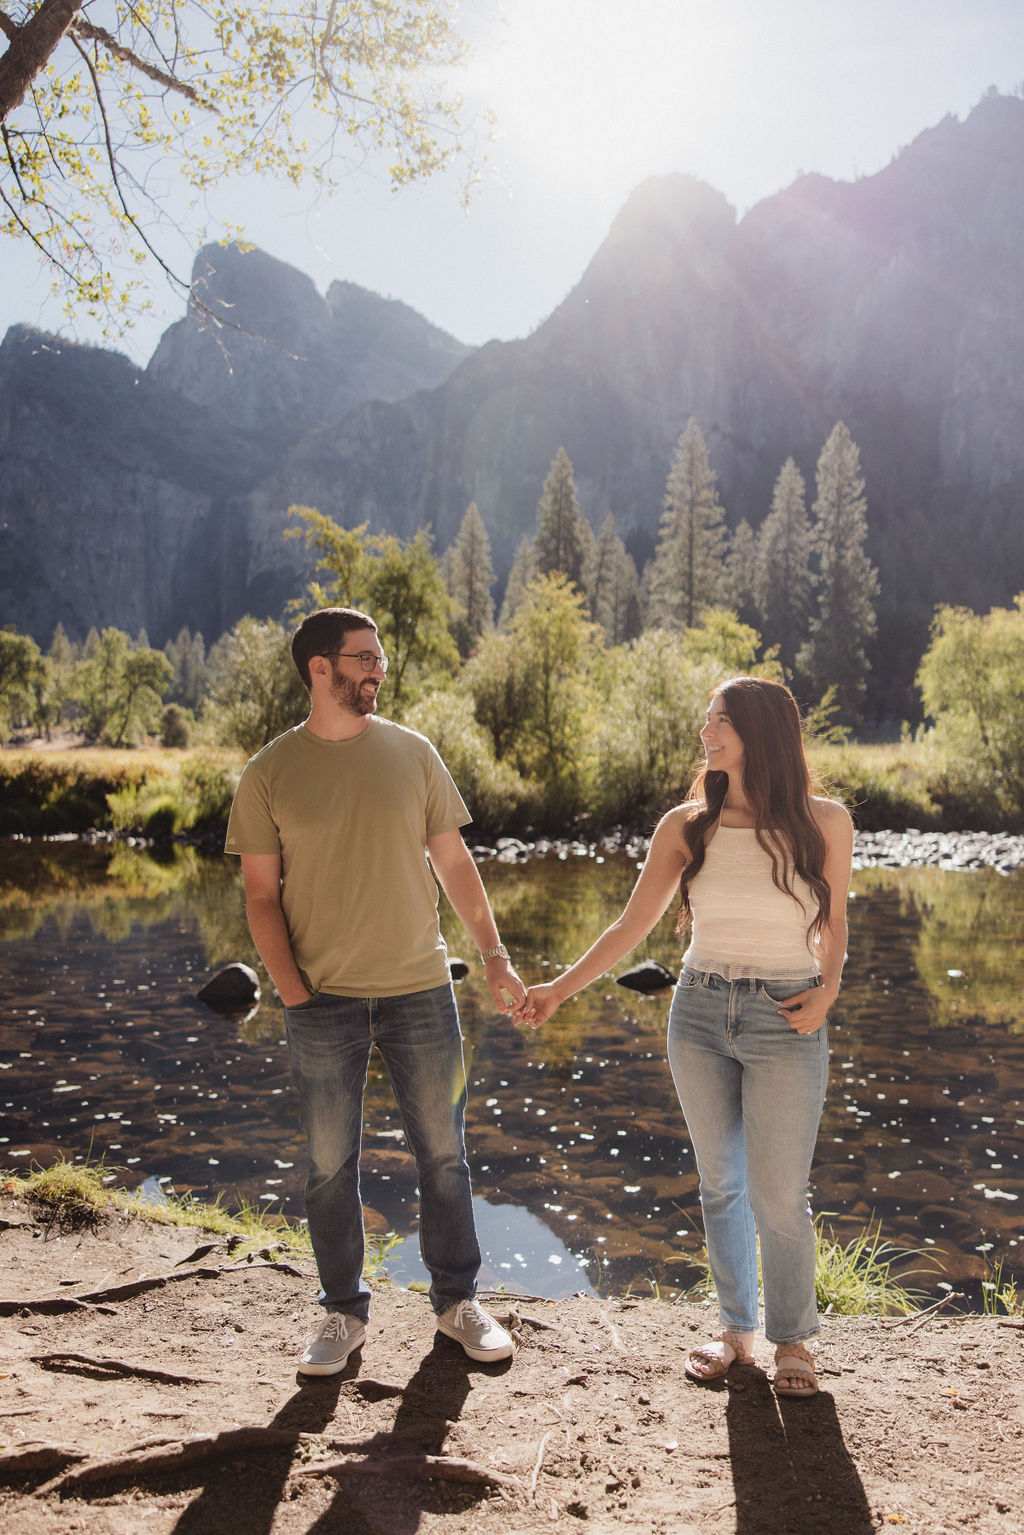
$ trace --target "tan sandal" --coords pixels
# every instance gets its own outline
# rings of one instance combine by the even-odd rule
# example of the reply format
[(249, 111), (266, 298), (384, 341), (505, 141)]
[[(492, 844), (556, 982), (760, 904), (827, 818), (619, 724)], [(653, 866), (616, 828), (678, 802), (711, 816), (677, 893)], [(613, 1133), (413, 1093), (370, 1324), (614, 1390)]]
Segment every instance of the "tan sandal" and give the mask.
[[(753, 1362), (753, 1355), (747, 1351), (742, 1335), (734, 1332), (724, 1332), (708, 1343), (690, 1351), (684, 1369), (689, 1378), (701, 1383), (721, 1379), (734, 1363), (747, 1364)], [(699, 1369), (694, 1366), (696, 1361), (707, 1361), (709, 1369)]]
[[(775, 1356), (775, 1373), (771, 1384), (779, 1397), (805, 1398), (817, 1394), (819, 1387), (813, 1354), (799, 1342), (777, 1346)], [(796, 1378), (803, 1384), (795, 1385), (790, 1383)]]

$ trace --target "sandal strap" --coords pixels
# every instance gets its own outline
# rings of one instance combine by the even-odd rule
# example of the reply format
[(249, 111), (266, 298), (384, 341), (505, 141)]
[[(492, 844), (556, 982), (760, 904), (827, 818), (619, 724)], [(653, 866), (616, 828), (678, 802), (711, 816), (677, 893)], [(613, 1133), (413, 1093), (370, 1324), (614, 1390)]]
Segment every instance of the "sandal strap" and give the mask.
[(816, 1368), (814, 1355), (801, 1343), (777, 1345), (775, 1353), (776, 1366), (778, 1366), (781, 1360), (800, 1362), (810, 1367), (810, 1373), (815, 1373)]
[(744, 1341), (742, 1333), (727, 1331), (719, 1334), (712, 1342), (720, 1342), (732, 1349), (737, 1362), (749, 1362), (753, 1357)]

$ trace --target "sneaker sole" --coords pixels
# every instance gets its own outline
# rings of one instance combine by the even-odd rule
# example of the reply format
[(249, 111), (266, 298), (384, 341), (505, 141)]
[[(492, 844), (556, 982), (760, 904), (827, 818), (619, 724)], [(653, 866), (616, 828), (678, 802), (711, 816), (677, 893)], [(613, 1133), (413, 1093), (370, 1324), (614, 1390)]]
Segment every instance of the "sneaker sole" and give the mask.
[(299, 1373), (312, 1376), (327, 1376), (335, 1374), (343, 1370), (352, 1354), (362, 1347), (365, 1337), (365, 1328), (358, 1338), (353, 1341), (342, 1358), (322, 1363), (308, 1362), (300, 1358), (297, 1367)]
[(484, 1349), (468, 1344), (455, 1333), (450, 1331), (443, 1326), (438, 1325), (437, 1330), (460, 1346), (468, 1357), (478, 1362), (496, 1362), (511, 1357), (514, 1352), (514, 1345), (510, 1343), (493, 1349)]

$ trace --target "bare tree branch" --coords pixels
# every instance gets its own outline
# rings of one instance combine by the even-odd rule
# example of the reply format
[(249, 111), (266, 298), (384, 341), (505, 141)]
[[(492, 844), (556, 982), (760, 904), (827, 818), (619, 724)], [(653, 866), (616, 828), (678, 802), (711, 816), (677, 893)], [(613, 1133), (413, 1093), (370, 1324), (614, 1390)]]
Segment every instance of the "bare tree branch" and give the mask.
[(156, 83), (171, 91), (177, 92), (205, 110), (217, 112), (217, 108), (198, 93), (193, 87), (149, 63), (131, 49), (123, 45), (106, 30), (93, 24), (82, 17), (77, 17), (71, 24), (70, 30), (76, 37), (97, 42), (115, 57), (125, 62)]

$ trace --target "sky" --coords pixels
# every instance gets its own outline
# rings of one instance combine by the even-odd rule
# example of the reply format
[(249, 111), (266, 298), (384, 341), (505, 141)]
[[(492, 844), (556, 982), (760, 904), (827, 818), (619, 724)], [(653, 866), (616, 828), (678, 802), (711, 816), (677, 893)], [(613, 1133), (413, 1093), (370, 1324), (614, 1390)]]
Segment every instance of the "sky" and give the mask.
[[(479, 185), (463, 209), (454, 173), (393, 192), (381, 174), (353, 172), (329, 198), (253, 180), (220, 187), (213, 208), (222, 219), (244, 225), (248, 240), (308, 274), (322, 293), (338, 278), (404, 301), (463, 342), (526, 336), (559, 304), (583, 273), (632, 190), (648, 177), (684, 171), (722, 191), (739, 215), (809, 171), (846, 181), (876, 173), (917, 135), (951, 113), (963, 119), (989, 87), (1012, 94), (1024, 80), (1024, 3), (1020, 0), (461, 0), (460, 25), (474, 47), (460, 84), (470, 112), (493, 111), (496, 122)], [(32, 254), (5, 238), (0, 246), (0, 333), (17, 320), (88, 342), (103, 342), (98, 326), (86, 320), (69, 326)], [(146, 362), (163, 330), (185, 312), (182, 296), (155, 278), (149, 290), (154, 312), (111, 346)], [(173, 259), (187, 272), (190, 257), (182, 250)]]

